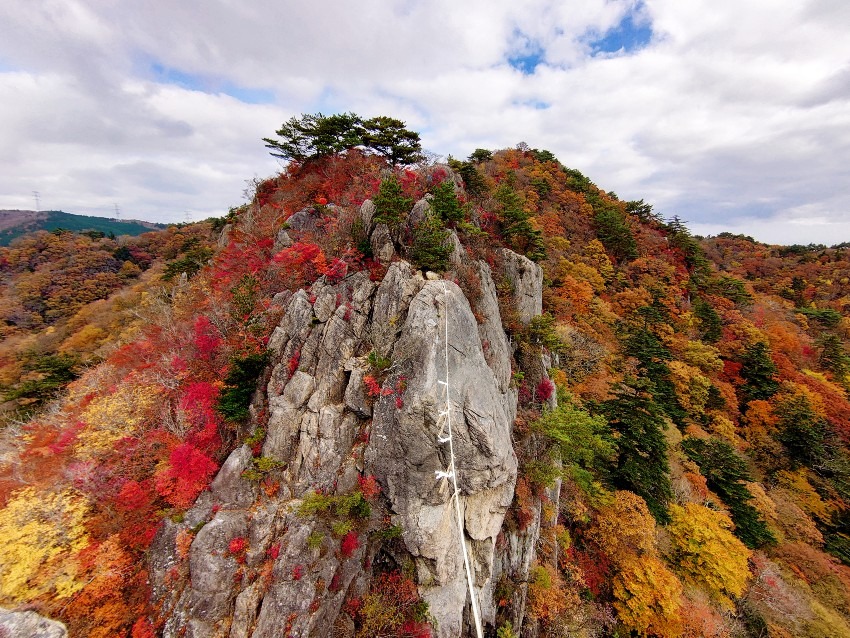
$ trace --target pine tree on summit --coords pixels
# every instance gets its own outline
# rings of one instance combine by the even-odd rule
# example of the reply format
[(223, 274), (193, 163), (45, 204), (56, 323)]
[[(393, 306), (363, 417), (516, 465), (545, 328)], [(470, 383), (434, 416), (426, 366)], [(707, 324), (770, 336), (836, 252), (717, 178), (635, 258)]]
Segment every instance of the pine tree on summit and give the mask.
[(403, 121), (385, 116), (380, 116), (366, 120), (351, 112), (326, 116), (322, 114), (304, 114), (290, 118), (275, 134), (281, 139), (263, 138), (272, 155), (285, 160), (306, 163), (325, 157), (342, 153), (356, 147), (362, 147), (384, 157), (391, 165), (406, 165), (418, 161), (421, 156), (421, 145), (418, 133), (408, 130)]

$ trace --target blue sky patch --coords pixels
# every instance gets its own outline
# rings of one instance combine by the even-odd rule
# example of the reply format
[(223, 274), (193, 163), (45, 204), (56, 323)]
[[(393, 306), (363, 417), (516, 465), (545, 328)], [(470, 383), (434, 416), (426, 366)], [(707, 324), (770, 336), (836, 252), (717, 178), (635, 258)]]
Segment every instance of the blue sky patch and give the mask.
[(244, 103), (255, 104), (266, 104), (275, 102), (275, 96), (272, 90), (250, 87), (245, 87), (206, 76), (189, 73), (154, 62), (149, 67), (153, 78), (156, 82), (175, 85), (186, 89), (209, 93), (220, 93), (228, 95)]
[(643, 48), (650, 42), (653, 34), (651, 24), (643, 21), (635, 21), (634, 12), (629, 12), (618, 25), (598, 38), (589, 40), (589, 44), (593, 55), (602, 55), (622, 52), (628, 54)]
[(533, 40), (526, 35), (519, 31), (515, 31), (513, 35), (518, 41), (520, 45), (513, 54), (508, 57), (508, 62), (510, 66), (525, 75), (532, 75), (540, 64), (544, 62), (546, 52), (540, 43)]
[(531, 100), (515, 101), (512, 103), (516, 106), (521, 106), (531, 108), (537, 110), (545, 110), (551, 108), (551, 103), (546, 102), (541, 100), (529, 99)]

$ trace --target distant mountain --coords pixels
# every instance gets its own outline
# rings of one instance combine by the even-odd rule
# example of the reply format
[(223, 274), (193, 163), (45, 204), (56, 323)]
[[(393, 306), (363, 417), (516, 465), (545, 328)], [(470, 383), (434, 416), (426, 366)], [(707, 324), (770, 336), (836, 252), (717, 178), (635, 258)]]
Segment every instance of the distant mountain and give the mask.
[(27, 233), (42, 230), (52, 231), (60, 228), (72, 231), (99, 231), (106, 234), (123, 235), (136, 235), (164, 228), (168, 225), (134, 220), (120, 221), (99, 217), (73, 214), (57, 211), (0, 210), (0, 246), (9, 245), (14, 239)]

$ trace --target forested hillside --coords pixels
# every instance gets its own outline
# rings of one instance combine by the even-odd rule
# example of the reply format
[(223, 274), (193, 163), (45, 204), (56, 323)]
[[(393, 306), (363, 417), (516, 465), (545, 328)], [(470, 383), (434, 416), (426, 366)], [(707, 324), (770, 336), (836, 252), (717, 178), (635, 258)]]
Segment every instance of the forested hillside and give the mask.
[[(847, 352), (850, 255), (845, 248), (766, 246), (743, 236), (694, 237), (680, 219), (661, 220), (644, 201), (622, 201), (542, 149), (475, 150), (466, 161), (398, 166), (417, 157), (374, 152), (376, 120), (371, 135), (318, 150), (303, 145), (283, 173), (258, 184), (254, 199), (221, 221), (175, 227), (120, 241), (89, 234), (38, 232), (0, 249), (1, 378), (7, 409), (0, 442), (0, 605), (25, 607), (67, 623), (72, 637), (185, 635), (260, 636), (270, 599), (285, 607), (284, 591), (304, 603), (279, 619), (278, 636), (450, 636), (432, 600), (463, 599), (464, 593), (439, 593), (440, 567), (429, 573), (382, 456), (378, 422), (398, 424), (423, 401), (401, 355), (414, 304), (432, 277), (457, 286), (479, 330), (485, 369), (517, 415), (508, 431), (518, 467), (499, 517), (493, 546), (477, 555), (519, 557), (479, 581), (489, 636), (850, 637), (850, 356)], [(343, 450), (321, 444), (340, 434), (296, 424), (291, 438), (316, 436), (315, 457), (286, 458), (275, 409), (333, 376), (343, 385), (345, 400), (328, 390), (324, 402), (338, 402), (350, 435)], [(349, 367), (322, 371), (308, 334), (334, 325), (358, 337)], [(209, 532), (237, 510), (252, 522), (273, 506), (292, 521), (270, 534), (225, 532), (213, 547)], [(202, 579), (202, 550), (233, 589), (200, 611), (185, 600)], [(381, 294), (396, 287), (410, 309), (378, 322)], [(403, 335), (383, 352), (379, 336), (359, 336), (387, 326)], [(238, 507), (218, 500), (227, 481), (245, 490)], [(539, 272), (542, 310), (521, 301)], [(211, 628), (192, 619), (221, 612), (225, 620)], [(292, 536), (299, 525), (312, 526), (299, 551)], [(319, 470), (334, 461), (343, 469), (331, 477)], [(471, 480), (461, 491), (472, 500), (477, 488)], [(239, 453), (245, 470), (228, 470)]]

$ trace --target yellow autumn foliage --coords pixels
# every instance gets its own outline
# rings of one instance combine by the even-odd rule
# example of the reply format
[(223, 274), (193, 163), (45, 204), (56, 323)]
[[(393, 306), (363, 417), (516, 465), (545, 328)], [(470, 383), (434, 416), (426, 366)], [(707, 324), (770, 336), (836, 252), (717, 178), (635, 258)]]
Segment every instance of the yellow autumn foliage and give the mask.
[(88, 425), (78, 436), (78, 451), (84, 457), (88, 457), (97, 452), (110, 449), (115, 442), (126, 436), (134, 434), (152, 414), (161, 396), (161, 388), (151, 385), (145, 385), (134, 383), (121, 383), (112, 394), (105, 393), (93, 399), (81, 415), (81, 420)]
[(748, 563), (751, 551), (730, 532), (733, 526), (731, 519), (725, 514), (694, 503), (688, 503), (683, 506), (674, 505), (670, 506), (671, 522), (667, 528), (674, 548), (675, 564), (685, 580), (704, 590), (717, 602), (729, 610), (734, 608), (732, 598), (742, 596), (750, 578)]
[(615, 572), (613, 582), (614, 606), (622, 623), (640, 634), (669, 638), (681, 635), (681, 625), (679, 621), (682, 596), (681, 583), (660, 559), (655, 543), (656, 535), (656, 523), (643, 499), (635, 494), (627, 491), (616, 491), (613, 496), (612, 502), (600, 508), (596, 523), (587, 536), (601, 548), (611, 562)]
[(31, 487), (16, 491), (4, 509), (0, 509), (0, 595), (4, 601), (15, 603), (27, 602), (45, 594), (55, 598), (65, 598), (82, 589), (82, 584), (76, 580), (76, 566), (73, 557), (89, 543), (83, 523), (89, 509), (85, 497), (71, 489), (50, 493), (39, 493)]
[(649, 635), (661, 638), (673, 638), (681, 635), (682, 631), (680, 616), (682, 596), (682, 587), (679, 581), (657, 556), (652, 555), (646, 556), (632, 555), (618, 565), (619, 569), (613, 580), (614, 606), (621, 622), (642, 636)]

